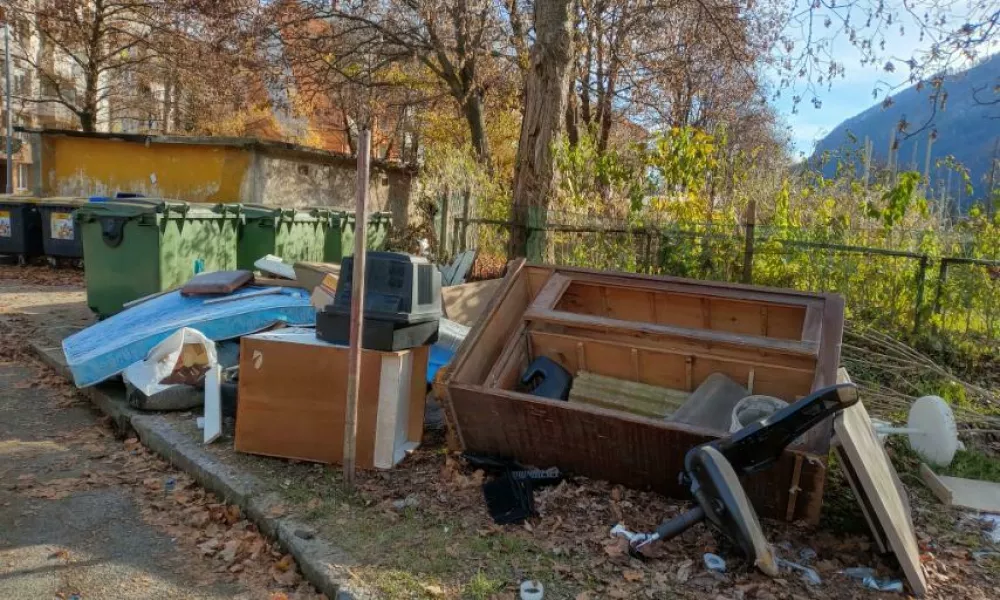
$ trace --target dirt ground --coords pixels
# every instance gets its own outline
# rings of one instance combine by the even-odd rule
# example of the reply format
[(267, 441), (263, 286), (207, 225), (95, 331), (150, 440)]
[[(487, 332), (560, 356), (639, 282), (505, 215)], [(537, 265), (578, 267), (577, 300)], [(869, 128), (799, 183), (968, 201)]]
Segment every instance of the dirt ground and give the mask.
[[(833, 464), (827, 481), (823, 519), (819, 527), (764, 521), (765, 532), (783, 558), (811, 566), (822, 579), (818, 586), (807, 582), (795, 571), (773, 580), (750, 568), (730, 546), (720, 544), (705, 526), (697, 526), (676, 539), (660, 545), (648, 561), (630, 558), (622, 541), (609, 537), (610, 528), (619, 521), (636, 531), (650, 530), (663, 518), (686, 508), (687, 503), (582, 478), (571, 478), (534, 496), (539, 515), (520, 526), (496, 526), (487, 515), (480, 486), (487, 474), (467, 467), (457, 455), (446, 452), (441, 432), (427, 432), (423, 446), (392, 471), (362, 474), (356, 490), (346, 490), (337, 467), (245, 455), (232, 450), (232, 421), (228, 421), (224, 437), (207, 449), (226, 464), (254, 473), (285, 497), (288, 511), (308, 521), (324, 537), (348, 552), (357, 562), (351, 575), (386, 598), (454, 598), (514, 600), (519, 582), (532, 577), (545, 583), (545, 599), (662, 598), (796, 599), (801, 598), (900, 598), (901, 594), (872, 592), (840, 572), (849, 567), (873, 567), (881, 578), (903, 578), (894, 558), (878, 555), (857, 505)], [(889, 449), (910, 497), (931, 598), (1000, 598), (1000, 549), (986, 541), (981, 523), (939, 505), (921, 484), (913, 461), (904, 448), (894, 446)], [(42, 292), (22, 301), (24, 309), (47, 318), (49, 307), (61, 305)], [(170, 417), (180, 431), (200, 440), (193, 413), (174, 413)], [(9, 288), (51, 285), (54, 294), (71, 294), (72, 282), (36, 284), (24, 275)], [(728, 561), (726, 573), (709, 573), (702, 560), (705, 552), (718, 553)], [(187, 527), (185, 535), (201, 548), (201, 529)], [(226, 517), (219, 506), (206, 509), (213, 524)], [(156, 461), (133, 443), (120, 451), (143, 453), (143, 461)], [(141, 492), (147, 479), (153, 487), (155, 478), (139, 477), (135, 485)], [(0, 279), (0, 302), (9, 284)], [(67, 318), (77, 309), (61, 306)], [(278, 552), (271, 550), (267, 560), (277, 561)], [(166, 530), (184, 525), (158, 524)], [(218, 548), (210, 556), (218, 563)]]
[(116, 599), (279, 600), (321, 598), (302, 579), (293, 560), (264, 539), (236, 507), (225, 505), (133, 440), (117, 440), (108, 422), (70, 385), (39, 363), (27, 350), (26, 341), (54, 333), (45, 329), (83, 326), (92, 319), (85, 307), (79, 272), (0, 268), (0, 599)]

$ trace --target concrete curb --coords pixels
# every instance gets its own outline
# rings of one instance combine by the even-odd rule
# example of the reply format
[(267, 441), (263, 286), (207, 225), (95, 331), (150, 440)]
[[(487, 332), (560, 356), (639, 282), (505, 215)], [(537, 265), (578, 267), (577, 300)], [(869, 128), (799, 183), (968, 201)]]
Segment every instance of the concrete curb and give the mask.
[[(249, 520), (255, 523), (262, 533), (274, 539), (293, 556), (307, 581), (332, 600), (364, 600), (377, 597), (351, 582), (350, 568), (353, 562), (348, 555), (327, 541), (313, 535), (301, 536), (305, 532), (313, 533), (307, 525), (291, 517), (273, 515), (272, 509), (283, 502), (279, 494), (267, 491), (265, 484), (253, 475), (222, 463), (177, 429), (166, 419), (154, 413), (142, 413), (128, 406), (121, 391), (107, 386), (96, 386), (78, 390), (102, 412), (111, 418), (117, 431), (123, 435), (136, 434), (143, 444), (195, 479), (201, 485), (227, 501), (240, 507)], [(71, 381), (72, 377), (60, 347), (49, 347), (33, 341), (30, 346), (40, 360), (60, 375)]]

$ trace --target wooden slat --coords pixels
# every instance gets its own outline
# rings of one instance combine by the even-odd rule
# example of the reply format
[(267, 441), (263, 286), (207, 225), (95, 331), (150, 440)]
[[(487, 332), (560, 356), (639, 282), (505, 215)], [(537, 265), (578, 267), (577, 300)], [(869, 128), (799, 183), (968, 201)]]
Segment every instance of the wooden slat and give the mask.
[(473, 327), (453, 359), (449, 371), (451, 380), (478, 383), (483, 381), (493, 364), (509, 335), (521, 321), (521, 316), (529, 301), (526, 278), (521, 277), (525, 262), (523, 258), (509, 264), (501, 287), (488, 305), (481, 321)]
[(780, 340), (719, 332), (630, 321), (559, 311), (535, 310), (530, 309), (524, 312), (524, 320), (565, 325), (604, 331), (614, 331), (635, 334), (638, 338), (646, 335), (667, 336), (704, 341), (709, 343), (747, 348), (760, 348), (780, 353), (802, 356), (816, 356), (819, 344), (807, 342)]
[(532, 302), (531, 307), (537, 310), (548, 310), (554, 308), (570, 283), (571, 279), (555, 272), (548, 280), (537, 294)]
[[(874, 433), (869, 416), (862, 403), (858, 403), (840, 412), (834, 419), (836, 433), (845, 457), (850, 465), (863, 498), (862, 507), (873, 512), (869, 518), (877, 520), (889, 543), (901, 566), (913, 593), (918, 596), (925, 595), (927, 587), (916, 539), (906, 500), (900, 493), (896, 484), (898, 477), (884, 449)], [(846, 379), (846, 371), (840, 376)]]

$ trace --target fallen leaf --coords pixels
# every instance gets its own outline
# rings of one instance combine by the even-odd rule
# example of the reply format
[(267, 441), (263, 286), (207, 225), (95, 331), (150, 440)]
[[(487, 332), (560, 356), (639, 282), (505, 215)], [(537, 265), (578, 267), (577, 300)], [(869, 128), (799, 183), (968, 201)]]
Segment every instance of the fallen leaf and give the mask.
[(283, 516), (287, 513), (287, 507), (282, 504), (277, 504), (271, 506), (268, 510), (268, 515), (275, 518)]
[(294, 567), (295, 563), (293, 557), (289, 554), (285, 554), (280, 560), (275, 563), (275, 567), (282, 571), (286, 571)]
[(238, 540), (233, 540), (226, 543), (219, 555), (221, 559), (228, 563), (234, 562), (241, 546), (242, 542)]
[(635, 582), (644, 580), (644, 575), (641, 571), (634, 569), (626, 569), (621, 572), (626, 581)]
[(440, 586), (432, 584), (426, 584), (422, 586), (425, 592), (435, 597), (440, 597), (444, 596), (445, 592)]
[(693, 564), (693, 560), (686, 560), (680, 564), (675, 573), (675, 579), (680, 583), (684, 583), (690, 579), (691, 572)]

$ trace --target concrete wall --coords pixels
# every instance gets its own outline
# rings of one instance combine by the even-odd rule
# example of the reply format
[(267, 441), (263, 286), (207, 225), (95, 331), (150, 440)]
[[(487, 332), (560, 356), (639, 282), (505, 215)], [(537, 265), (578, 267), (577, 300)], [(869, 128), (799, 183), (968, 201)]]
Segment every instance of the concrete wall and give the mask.
[[(238, 202), (282, 206), (325, 206), (339, 208), (354, 208), (356, 166), (351, 160), (259, 146), (250, 148), (209, 144), (141, 143), (111, 139), (33, 134), (37, 143), (35, 193), (47, 196), (80, 196), (111, 195), (117, 191), (137, 192), (149, 196), (169, 197), (196, 202)], [(394, 224), (401, 225), (408, 222), (412, 174), (404, 170), (372, 168), (368, 210), (373, 211), (392, 211)]]
[(117, 191), (137, 192), (150, 196), (170, 197), (199, 202), (238, 202), (249, 190), (247, 176), (250, 172), (252, 153), (245, 149), (221, 146), (173, 144), (142, 144), (123, 141), (77, 137), (41, 136), (40, 193), (47, 196), (79, 196), (110, 195)]
[[(254, 202), (279, 206), (322, 206), (349, 209), (353, 209), (355, 202), (356, 168), (352, 163), (346, 161), (331, 163), (321, 162), (298, 156), (258, 153), (255, 163), (256, 194)], [(370, 179), (368, 211), (392, 211), (394, 223), (405, 224), (408, 217), (410, 184), (412, 177), (409, 173), (393, 170), (389, 171), (373, 168)]]

